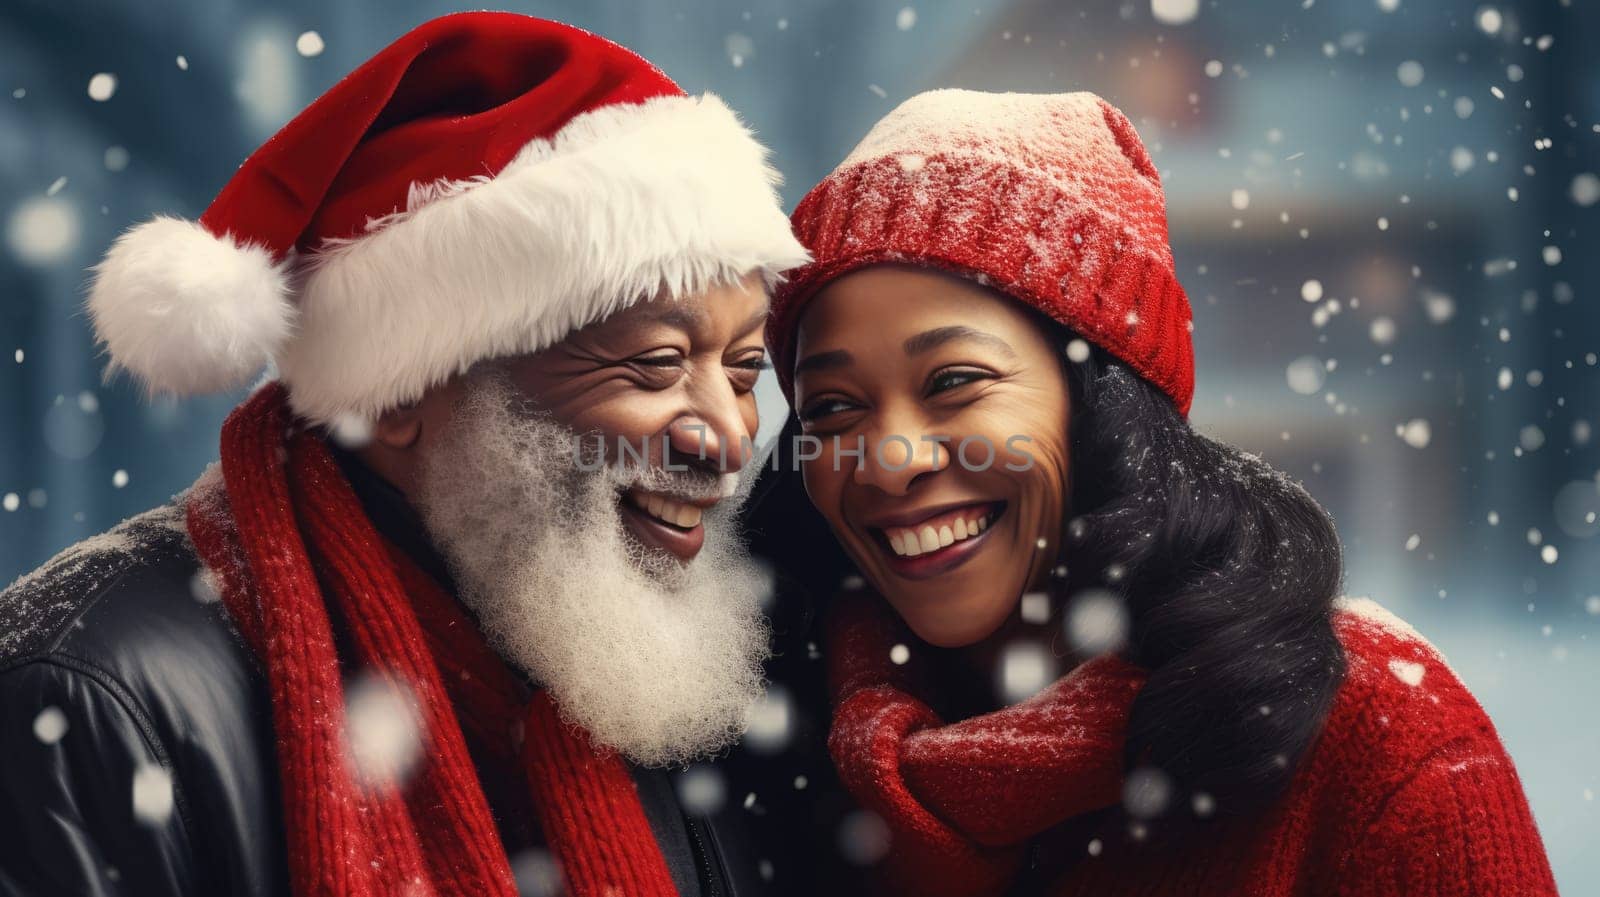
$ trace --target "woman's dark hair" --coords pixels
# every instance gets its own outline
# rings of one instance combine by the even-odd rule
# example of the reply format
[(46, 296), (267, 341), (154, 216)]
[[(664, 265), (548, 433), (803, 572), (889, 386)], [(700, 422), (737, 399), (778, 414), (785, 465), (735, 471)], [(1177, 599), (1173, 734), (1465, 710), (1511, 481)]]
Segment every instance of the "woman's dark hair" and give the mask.
[[(1256, 456), (1196, 433), (1167, 394), (1096, 348), (1084, 362), (1065, 362), (1073, 404), (1070, 423), (1071, 481), (1063, 556), (1066, 573), (1051, 590), (1064, 601), (1088, 588), (1109, 589), (1121, 597), (1128, 615), (1127, 657), (1150, 674), (1133, 704), (1125, 754), (1127, 769), (1151, 767), (1168, 777), (1177, 812), (1187, 815), (1193, 794), (1208, 794), (1220, 816), (1246, 813), (1281, 792), (1299, 759), (1319, 733), (1344, 672), (1344, 656), (1332, 627), (1332, 603), (1341, 585), (1341, 550), (1332, 521), (1306, 490)], [(1072, 334), (1053, 324), (1065, 346)]]

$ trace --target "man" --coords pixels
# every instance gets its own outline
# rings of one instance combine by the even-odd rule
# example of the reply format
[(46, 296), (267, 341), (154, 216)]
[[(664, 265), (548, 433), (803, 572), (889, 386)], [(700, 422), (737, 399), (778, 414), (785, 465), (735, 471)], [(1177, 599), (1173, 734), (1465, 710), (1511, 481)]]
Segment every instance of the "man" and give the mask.
[(666, 770), (729, 747), (762, 689), (764, 580), (730, 530), (755, 409), (766, 286), (805, 255), (788, 231), (765, 152), (715, 96), (690, 97), (638, 56), (577, 29), (512, 14), (467, 13), (434, 20), (405, 35), (330, 90), (248, 159), (197, 223), (158, 218), (123, 235), (98, 269), (87, 307), (112, 363), (152, 391), (185, 394), (238, 386), (269, 361), (277, 370), (223, 425), (220, 462), (174, 502), (68, 550), (0, 596), (0, 890), (7, 894), (274, 895), (753, 894), (766, 887), (774, 869), (743, 823), (708, 821), (682, 805)]

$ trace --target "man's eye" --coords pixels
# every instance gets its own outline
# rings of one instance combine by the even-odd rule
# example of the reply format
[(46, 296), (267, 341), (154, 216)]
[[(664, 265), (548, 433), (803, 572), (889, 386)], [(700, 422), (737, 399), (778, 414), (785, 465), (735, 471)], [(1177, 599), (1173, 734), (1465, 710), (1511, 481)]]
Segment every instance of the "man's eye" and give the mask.
[(650, 367), (675, 367), (681, 365), (682, 357), (677, 351), (636, 357), (631, 359), (631, 363)]
[(757, 355), (752, 357), (729, 363), (727, 367), (750, 371), (758, 372), (770, 369), (771, 365), (764, 355)]
[(757, 354), (734, 361), (724, 364), (729, 380), (739, 395), (746, 395), (753, 391), (762, 371), (770, 367), (764, 356)]
[(957, 369), (936, 372), (930, 380), (928, 386), (928, 395), (936, 394), (960, 387), (983, 379), (987, 379), (989, 375), (984, 372), (973, 369)]

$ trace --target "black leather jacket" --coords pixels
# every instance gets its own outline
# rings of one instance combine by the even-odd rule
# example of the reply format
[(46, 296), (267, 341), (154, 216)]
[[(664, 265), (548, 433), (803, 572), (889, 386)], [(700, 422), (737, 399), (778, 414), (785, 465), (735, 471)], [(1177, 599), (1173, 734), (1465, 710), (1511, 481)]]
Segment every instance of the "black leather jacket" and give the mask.
[[(277, 897), (288, 894), (277, 764), (267, 690), (256, 660), (234, 631), (223, 606), (196, 576), (198, 564), (177, 507), (169, 506), (132, 519), (111, 532), (76, 546), (0, 594), (0, 894), (27, 897), (126, 895), (133, 897)], [(804, 794), (794, 782), (825, 777), (808, 736), (780, 754), (757, 756), (738, 750), (715, 764), (727, 782), (724, 807), (708, 817), (688, 815), (678, 804), (671, 772), (634, 770), (641, 799), (682, 895), (813, 894), (806, 852), (814, 842)], [(380, 530), (397, 522), (370, 481), (355, 484)], [(135, 807), (135, 781), (153, 798)], [(162, 806), (167, 778), (171, 784), (170, 813)], [(517, 849), (503, 828), (508, 851)]]

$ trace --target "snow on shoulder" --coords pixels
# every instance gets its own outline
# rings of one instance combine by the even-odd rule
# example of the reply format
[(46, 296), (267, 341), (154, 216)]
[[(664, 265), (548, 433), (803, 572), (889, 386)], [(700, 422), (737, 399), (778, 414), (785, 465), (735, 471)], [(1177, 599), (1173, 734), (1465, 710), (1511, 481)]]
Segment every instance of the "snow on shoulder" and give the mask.
[(1347, 670), (1343, 699), (1367, 703), (1369, 710), (1380, 714), (1379, 722), (1386, 726), (1405, 708), (1418, 702), (1437, 711), (1448, 705), (1476, 717), (1484, 717), (1482, 710), (1443, 654), (1415, 628), (1368, 597), (1342, 597), (1335, 600), (1335, 629), (1345, 650)]
[(149, 561), (157, 553), (188, 545), (181, 500), (131, 517), (109, 530), (68, 547), (35, 570), (21, 576), (0, 593), (0, 660), (22, 655), (74, 617), (75, 610), (133, 566)]

